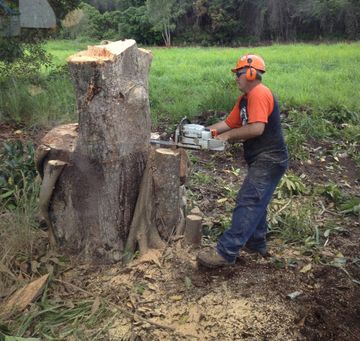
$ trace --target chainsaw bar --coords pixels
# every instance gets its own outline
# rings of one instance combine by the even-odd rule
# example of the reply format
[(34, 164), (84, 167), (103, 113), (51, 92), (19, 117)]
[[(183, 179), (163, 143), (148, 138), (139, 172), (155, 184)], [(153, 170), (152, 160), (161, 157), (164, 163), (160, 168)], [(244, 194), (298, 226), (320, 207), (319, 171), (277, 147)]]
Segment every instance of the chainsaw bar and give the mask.
[(179, 147), (189, 149), (200, 149), (202, 148), (198, 145), (187, 144), (179, 143), (181, 142), (176, 143), (172, 141), (167, 141), (154, 139), (150, 139), (150, 143), (154, 145), (158, 145), (170, 147)]

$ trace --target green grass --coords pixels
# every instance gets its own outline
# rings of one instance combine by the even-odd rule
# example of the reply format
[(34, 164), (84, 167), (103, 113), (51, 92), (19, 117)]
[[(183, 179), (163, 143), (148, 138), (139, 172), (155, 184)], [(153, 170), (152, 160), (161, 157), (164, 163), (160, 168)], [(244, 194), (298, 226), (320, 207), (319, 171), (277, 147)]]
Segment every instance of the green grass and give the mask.
[[(205, 111), (211, 110), (229, 112), (234, 104), (239, 93), (236, 87), (233, 75), (230, 70), (235, 64), (240, 55), (249, 52), (260, 54), (266, 60), (267, 72), (264, 77), (264, 83), (271, 88), (280, 101), (282, 108), (310, 108), (316, 110), (344, 107), (356, 112), (360, 113), (360, 100), (356, 93), (360, 76), (360, 42), (354, 43), (322, 44), (318, 45), (304, 44), (275, 45), (263, 47), (251, 48), (240, 47), (236, 48), (167, 48), (149, 47), (153, 54), (153, 60), (150, 72), (150, 100), (152, 116), (154, 124), (164, 120), (170, 123), (176, 123), (182, 116), (194, 117)], [(71, 83), (65, 79), (48, 82), (43, 95), (29, 96), (26, 84), (17, 84), (10, 90), (2, 91), (0, 95), (0, 119), (11, 117), (18, 121), (23, 119), (34, 122), (61, 122), (75, 119), (75, 101)], [(53, 56), (55, 66), (66, 65), (66, 57), (98, 42), (88, 42), (53, 40), (46, 43), (46, 48)], [(50, 71), (43, 71), (44, 77)]]
[(297, 44), (293, 45), (275, 45), (267, 47), (253, 48), (180, 48), (166, 49), (152, 48), (154, 56), (150, 77), (150, 95), (152, 106), (152, 113), (154, 117), (170, 117), (174, 115), (178, 118), (183, 115), (193, 116), (205, 110), (223, 110), (227, 112), (232, 108), (238, 94), (231, 69), (240, 55), (247, 52), (252, 52), (262, 55), (267, 65), (267, 71), (264, 77), (264, 83), (269, 86), (280, 100), (282, 107), (302, 107), (306, 106), (317, 109), (324, 109), (343, 106), (355, 111), (360, 112), (360, 101), (356, 95), (360, 73), (360, 42), (350, 44), (316, 45)]

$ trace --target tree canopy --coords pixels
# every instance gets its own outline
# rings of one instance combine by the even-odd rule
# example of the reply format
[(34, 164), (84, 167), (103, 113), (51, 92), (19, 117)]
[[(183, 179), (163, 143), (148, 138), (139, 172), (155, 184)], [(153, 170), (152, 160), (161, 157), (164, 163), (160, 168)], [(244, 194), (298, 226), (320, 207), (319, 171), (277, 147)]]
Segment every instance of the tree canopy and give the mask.
[[(287, 42), (311, 40), (355, 40), (360, 38), (360, 2), (356, 0), (176, 0), (167, 1), (161, 0), (86, 0), (85, 2), (99, 10), (99, 16), (103, 16), (107, 13), (118, 12), (117, 21), (111, 23), (113, 38), (136, 38), (141, 44), (159, 43), (163, 38), (164, 44), (169, 45), (171, 31), (172, 39), (178, 44), (226, 45), (253, 44), (276, 41), (281, 42)], [(105, 29), (100, 28), (104, 38), (110, 38)]]

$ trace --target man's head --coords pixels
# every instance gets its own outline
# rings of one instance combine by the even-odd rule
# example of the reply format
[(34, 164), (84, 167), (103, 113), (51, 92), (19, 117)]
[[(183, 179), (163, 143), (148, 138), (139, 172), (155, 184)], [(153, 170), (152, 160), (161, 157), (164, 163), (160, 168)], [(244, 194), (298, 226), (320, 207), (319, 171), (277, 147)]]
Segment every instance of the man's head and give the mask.
[(238, 61), (235, 68), (231, 70), (236, 74), (237, 78), (237, 82), (239, 87), (241, 91), (247, 92), (259, 82), (260, 82), (262, 78), (262, 74), (265, 73), (266, 69), (264, 61), (261, 57), (253, 54), (248, 54), (241, 57)]

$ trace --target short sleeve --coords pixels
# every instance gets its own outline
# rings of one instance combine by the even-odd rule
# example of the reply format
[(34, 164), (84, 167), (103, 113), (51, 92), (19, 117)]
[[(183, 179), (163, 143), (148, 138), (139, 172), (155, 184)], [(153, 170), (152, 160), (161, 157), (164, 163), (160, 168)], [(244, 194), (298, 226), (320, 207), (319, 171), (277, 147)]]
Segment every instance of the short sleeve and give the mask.
[(274, 100), (272, 94), (270, 90), (264, 86), (260, 86), (253, 89), (257, 91), (251, 92), (248, 97), (247, 109), (248, 113), (248, 123), (252, 123), (259, 122), (268, 123), (268, 118), (273, 110), (274, 104)]
[(240, 116), (240, 111), (239, 106), (242, 96), (240, 96), (237, 101), (231, 112), (229, 114), (225, 120), (225, 122), (230, 128), (235, 129), (233, 128), (238, 128), (242, 126)]

